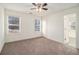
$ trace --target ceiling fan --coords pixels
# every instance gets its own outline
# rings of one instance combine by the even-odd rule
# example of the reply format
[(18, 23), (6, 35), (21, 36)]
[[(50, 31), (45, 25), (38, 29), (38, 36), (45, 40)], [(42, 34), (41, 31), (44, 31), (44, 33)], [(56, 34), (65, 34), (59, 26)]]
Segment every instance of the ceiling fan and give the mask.
[(32, 8), (31, 9), (31, 10), (35, 10), (39, 12), (41, 12), (43, 10), (47, 11), (49, 9), (45, 7), (49, 4), (45, 3), (31, 3), (36, 7)]

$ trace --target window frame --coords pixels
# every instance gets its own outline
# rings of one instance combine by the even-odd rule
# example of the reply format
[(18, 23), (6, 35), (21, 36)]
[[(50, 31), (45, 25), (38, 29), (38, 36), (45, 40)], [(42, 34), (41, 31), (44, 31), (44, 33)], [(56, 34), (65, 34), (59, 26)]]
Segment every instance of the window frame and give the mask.
[[(7, 18), (7, 32), (21, 32), (21, 17), (18, 16), (8, 15)], [(9, 24), (9, 17), (12, 16), (10, 17), (15, 17), (19, 18), (19, 25), (15, 24)], [(9, 27), (10, 25), (15, 26), (19, 26), (19, 31), (18, 29), (14, 30), (9, 29)]]
[[(41, 23), (41, 18), (36, 18), (34, 22), (35, 33), (36, 32), (41, 32)], [(35, 24), (35, 23), (37, 19), (37, 23), (38, 23), (39, 20), (40, 22), (40, 24), (37, 24)], [(38, 29), (39, 27), (39, 31)], [(37, 27), (37, 28), (36, 29), (36, 27)]]

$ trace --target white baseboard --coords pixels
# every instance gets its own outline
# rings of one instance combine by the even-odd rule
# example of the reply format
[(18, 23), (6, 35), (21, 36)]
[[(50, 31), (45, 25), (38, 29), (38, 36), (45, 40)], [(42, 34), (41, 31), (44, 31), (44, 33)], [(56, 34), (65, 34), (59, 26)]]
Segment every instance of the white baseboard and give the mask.
[(36, 36), (27, 38), (22, 38), (18, 40), (16, 40), (6, 41), (6, 43), (13, 42), (25, 40), (30, 39), (42, 37), (43, 36)]
[(45, 38), (58, 42), (62, 44), (64, 44), (64, 42), (62, 41), (57, 40), (57, 38), (55, 41), (55, 38), (47, 37), (49, 36), (44, 36), (44, 38)]

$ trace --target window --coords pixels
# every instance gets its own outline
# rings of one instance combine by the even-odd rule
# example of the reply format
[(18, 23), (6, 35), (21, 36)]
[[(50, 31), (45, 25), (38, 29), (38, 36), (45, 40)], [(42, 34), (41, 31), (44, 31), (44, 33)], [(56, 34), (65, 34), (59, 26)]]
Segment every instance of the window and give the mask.
[(35, 31), (40, 31), (40, 20), (39, 19), (35, 19)]
[(21, 30), (20, 29), (20, 21), (19, 17), (9, 16), (8, 17), (8, 26), (9, 32), (13, 32)]

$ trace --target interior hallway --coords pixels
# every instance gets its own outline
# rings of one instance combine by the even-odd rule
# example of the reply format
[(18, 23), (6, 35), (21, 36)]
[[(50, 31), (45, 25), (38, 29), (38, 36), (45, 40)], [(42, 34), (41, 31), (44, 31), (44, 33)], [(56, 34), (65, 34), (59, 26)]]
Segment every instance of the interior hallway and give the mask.
[(1, 54), (4, 55), (64, 55), (62, 54), (67, 55), (75, 55), (79, 54), (79, 50), (76, 49), (69, 46), (65, 46), (65, 45), (52, 40), (47, 39), (43, 37), (39, 37), (41, 38), (35, 38), (27, 40), (23, 40), (14, 42), (6, 43), (4, 46)]

